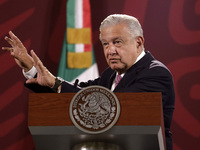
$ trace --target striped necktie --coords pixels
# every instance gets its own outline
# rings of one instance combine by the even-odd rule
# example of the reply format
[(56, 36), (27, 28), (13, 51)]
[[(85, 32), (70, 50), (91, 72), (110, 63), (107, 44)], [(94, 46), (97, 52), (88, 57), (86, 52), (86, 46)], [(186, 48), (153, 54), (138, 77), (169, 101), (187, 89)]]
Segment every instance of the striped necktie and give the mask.
[(121, 79), (122, 78), (121, 75), (118, 74), (115, 81), (115, 88), (117, 86)]

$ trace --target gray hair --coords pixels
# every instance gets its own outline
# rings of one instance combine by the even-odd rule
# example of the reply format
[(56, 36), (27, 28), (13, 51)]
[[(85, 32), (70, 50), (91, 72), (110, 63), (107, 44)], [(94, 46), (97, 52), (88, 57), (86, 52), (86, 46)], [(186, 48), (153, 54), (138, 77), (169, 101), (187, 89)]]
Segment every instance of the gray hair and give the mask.
[[(137, 18), (135, 18), (135, 17), (123, 14), (112, 14), (114, 15), (110, 15), (102, 21), (102, 22), (99, 29), (100, 31), (101, 32), (102, 28), (110, 26), (112, 26), (122, 23), (126, 24), (128, 28), (130, 31), (131, 36), (134, 38), (138, 36), (142, 36), (143, 38), (143, 31), (141, 26)], [(101, 39), (101, 34), (100, 35), (100, 41)]]

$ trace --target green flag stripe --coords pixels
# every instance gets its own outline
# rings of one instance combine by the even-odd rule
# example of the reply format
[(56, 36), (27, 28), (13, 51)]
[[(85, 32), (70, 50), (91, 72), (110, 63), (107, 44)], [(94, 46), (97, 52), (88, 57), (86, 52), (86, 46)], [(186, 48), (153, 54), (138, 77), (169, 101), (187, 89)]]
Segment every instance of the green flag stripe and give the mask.
[[(75, 28), (75, 0), (68, 0), (67, 5), (67, 27)], [(68, 50), (70, 52), (75, 52), (75, 45), (71, 44), (68, 44), (66, 39), (67, 49), (65, 50)], [(67, 36), (67, 30), (65, 35)], [(66, 54), (65, 56), (67, 56)]]
[(71, 52), (75, 52), (75, 45), (73, 44), (67, 44), (67, 51)]
[(67, 5), (67, 27), (69, 27), (74, 28), (75, 26), (75, 0), (68, 0)]

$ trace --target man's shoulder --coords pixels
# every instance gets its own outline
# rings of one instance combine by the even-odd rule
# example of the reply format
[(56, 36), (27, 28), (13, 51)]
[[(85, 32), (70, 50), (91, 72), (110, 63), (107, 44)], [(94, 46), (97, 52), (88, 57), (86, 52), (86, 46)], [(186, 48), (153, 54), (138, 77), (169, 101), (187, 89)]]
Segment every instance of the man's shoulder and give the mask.
[(152, 69), (156, 67), (165, 69), (169, 71), (169, 69), (161, 62), (157, 60), (152, 60), (149, 66), (149, 69)]
[(164, 64), (160, 61), (154, 58), (148, 50), (146, 53), (146, 54), (138, 63), (137, 67), (134, 68), (138, 68), (137, 71), (139, 74), (139, 71), (141, 76), (145, 76), (145, 77), (147, 76), (149, 77), (154, 76), (156, 77), (161, 76), (169, 76), (167, 77), (171, 76), (171, 72), (170, 71), (165, 64)]
[(148, 67), (148, 71), (147, 75), (158, 77), (158, 76), (163, 77), (172, 78), (172, 75), (170, 71), (167, 67), (166, 65), (165, 65), (161, 62), (157, 60), (152, 60), (149, 65)]
[(153, 70), (157, 69), (162, 70), (166, 70), (167, 72), (171, 72), (170, 71), (165, 64), (164, 64), (160, 61), (154, 58), (150, 52), (148, 50), (146, 53), (146, 60), (143, 60), (149, 65), (147, 65), (149, 70)]

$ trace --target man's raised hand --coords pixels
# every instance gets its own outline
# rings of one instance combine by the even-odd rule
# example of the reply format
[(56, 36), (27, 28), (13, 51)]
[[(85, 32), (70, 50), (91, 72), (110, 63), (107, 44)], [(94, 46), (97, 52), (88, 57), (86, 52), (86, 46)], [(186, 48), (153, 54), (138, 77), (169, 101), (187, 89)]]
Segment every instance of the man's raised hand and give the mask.
[(25, 72), (29, 71), (33, 66), (33, 62), (32, 57), (28, 54), (27, 50), (17, 36), (16, 37), (12, 31), (9, 31), (9, 34), (10, 38), (6, 36), (4, 39), (9, 43), (11, 47), (2, 47), (2, 50), (6, 50), (6, 51), (10, 52), (11, 56), (13, 56), (17, 64), (20, 68), (24, 69)]
[(48, 70), (43, 64), (39, 58), (32, 49), (31, 51), (31, 55), (33, 59), (33, 63), (35, 67), (37, 70), (37, 78), (28, 79), (26, 82), (28, 84), (33, 83), (38, 84), (42, 86), (47, 86), (51, 88), (53, 87), (55, 83), (55, 79), (56, 77), (51, 74)]

